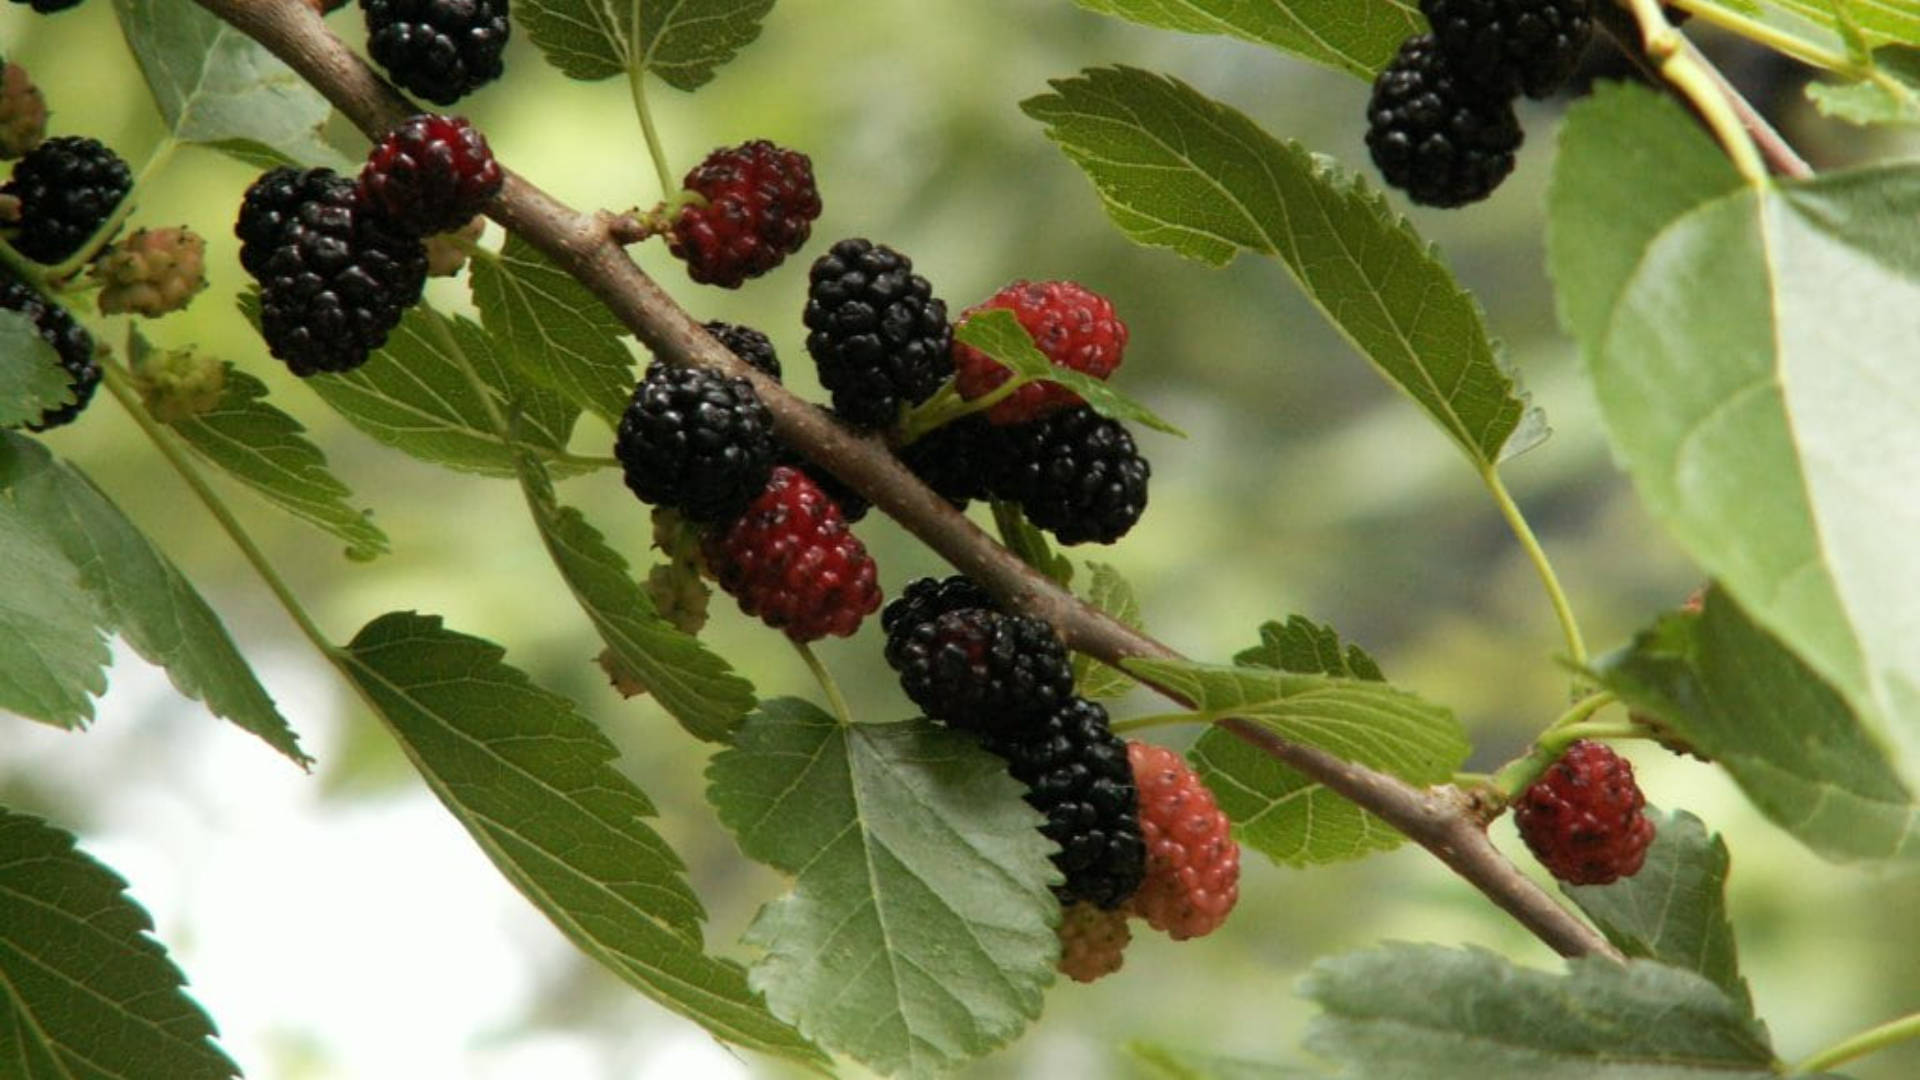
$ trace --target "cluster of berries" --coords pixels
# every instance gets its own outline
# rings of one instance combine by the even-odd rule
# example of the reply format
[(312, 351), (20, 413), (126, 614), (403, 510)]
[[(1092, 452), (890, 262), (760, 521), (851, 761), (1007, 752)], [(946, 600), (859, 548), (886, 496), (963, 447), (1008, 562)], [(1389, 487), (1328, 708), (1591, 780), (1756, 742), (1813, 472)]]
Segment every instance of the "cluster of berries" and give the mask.
[[(37, 280), (57, 290), (66, 290), (75, 270), (65, 264), (85, 261), (89, 285), (98, 288), (96, 303), (104, 314), (136, 313), (152, 318), (183, 308), (205, 285), (203, 239), (184, 228), (142, 229), (112, 245), (113, 224), (133, 186), (131, 170), (117, 153), (96, 139), (80, 136), (47, 136), (48, 110), (43, 96), (21, 65), (7, 62), (0, 70), (0, 159), (17, 161), (0, 191), (0, 235), (18, 256), (43, 268)], [(62, 305), (33, 284), (0, 271), (0, 308), (26, 317), (53, 351), (67, 376), (73, 402), (48, 409), (25, 426), (34, 432), (71, 423), (89, 404), (102, 377), (92, 337)]]
[[(988, 356), (956, 343), (947, 307), (906, 255), (882, 244), (852, 237), (838, 242), (812, 264), (804, 320), (807, 346), (840, 424), (889, 436), (907, 467), (955, 505), (988, 496), (1020, 504), (1030, 520), (1066, 543), (1115, 540), (1131, 528), (1144, 510), (1149, 469), (1123, 425), (1099, 416), (1063, 387), (1039, 382), (1002, 389), (1011, 374)], [(634, 389), (614, 446), (629, 487), (644, 502), (674, 510), (704, 531), (707, 567), (744, 609), (802, 641), (851, 632), (879, 603), (872, 560), (846, 527), (867, 513), (866, 500), (773, 435), (770, 416), (748, 380), (655, 362)], [(660, 229), (694, 280), (730, 288), (767, 273), (804, 245), (822, 205), (807, 156), (758, 140), (716, 150), (684, 179), (689, 197)], [(1016, 283), (970, 311), (1011, 309), (1054, 364), (1105, 379), (1120, 363), (1127, 332), (1106, 300), (1072, 283)], [(757, 329), (714, 322), (706, 329), (740, 358), (777, 382), (782, 370), (772, 342)], [(957, 398), (983, 401), (980, 407), (907, 443), (902, 418), (950, 383)]]
[(885, 656), (906, 693), (928, 717), (976, 737), (984, 748), (1006, 760), (1010, 774), (1027, 788), (1026, 801), (1046, 819), (1040, 831), (1059, 848), (1052, 858), (1064, 879), (1054, 890), (1063, 907), (1061, 970), (1085, 982), (1118, 969), (1129, 937), (1125, 919), (1138, 916), (1177, 940), (1204, 935), (1221, 924), (1237, 898), (1238, 852), (1224, 815), (1179, 755), (1160, 747), (1125, 742), (1112, 731), (1105, 708), (1076, 694), (1067, 647), (1044, 621), (1006, 611), (982, 587), (963, 577), (914, 581), (884, 612)]
[(1402, 189), (1418, 204), (1452, 208), (1486, 198), (1514, 168), (1515, 152), (1524, 138), (1512, 103), (1520, 93), (1543, 99), (1558, 90), (1572, 75), (1593, 33), (1592, 0), (1419, 0), (1432, 32), (1408, 39), (1377, 78), (1367, 110), (1369, 129), (1366, 142), (1387, 183)]
[(467, 226), (501, 187), (504, 178), (483, 137), (463, 118), (421, 113), (402, 123), (373, 148), (358, 179), (340, 176), (331, 169), (277, 167), (260, 176), (247, 190), (234, 231), (241, 241), (240, 261), (261, 285), (261, 332), (271, 352), (299, 376), (351, 370), (365, 362), (420, 296), (429, 270), (428, 237)]
[(396, 83), (414, 95), (442, 106), (450, 105), (478, 87), (499, 78), (503, 72), (503, 55), (510, 35), (509, 0), (359, 0), (365, 17), (368, 53)]

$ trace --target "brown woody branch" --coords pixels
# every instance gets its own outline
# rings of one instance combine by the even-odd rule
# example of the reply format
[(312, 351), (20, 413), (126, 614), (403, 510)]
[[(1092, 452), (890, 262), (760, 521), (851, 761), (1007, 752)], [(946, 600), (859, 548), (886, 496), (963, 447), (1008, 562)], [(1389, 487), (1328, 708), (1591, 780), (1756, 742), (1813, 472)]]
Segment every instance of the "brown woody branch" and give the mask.
[[(1049, 621), (1072, 648), (1115, 664), (1129, 657), (1179, 658), (1173, 650), (1088, 606), (1019, 560), (909, 473), (878, 439), (852, 434), (727, 351), (635, 264), (614, 236), (611, 215), (582, 215), (511, 172), (488, 213), (493, 219), (537, 248), (599, 297), (654, 355), (669, 362), (710, 367), (751, 380), (772, 413), (778, 434), (843, 479), (951, 563), (1020, 610)], [(1422, 845), (1562, 955), (1620, 955), (1605, 939), (1518, 871), (1489, 841), (1480, 818), (1464, 794), (1449, 786), (1425, 791), (1313, 748), (1289, 742), (1247, 720), (1222, 720), (1224, 728), (1373, 813)], [(257, 41), (292, 67), (370, 137), (377, 137), (416, 110), (333, 35), (308, 5), (287, 0), (197, 0), (202, 6)]]

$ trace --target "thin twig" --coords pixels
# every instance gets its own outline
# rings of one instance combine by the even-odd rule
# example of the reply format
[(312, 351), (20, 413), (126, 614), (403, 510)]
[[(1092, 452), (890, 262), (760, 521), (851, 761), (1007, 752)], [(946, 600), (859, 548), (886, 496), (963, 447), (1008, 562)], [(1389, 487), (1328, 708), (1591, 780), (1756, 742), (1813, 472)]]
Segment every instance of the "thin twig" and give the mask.
[[(1098, 612), (1025, 565), (913, 476), (877, 438), (857, 436), (728, 352), (631, 260), (609, 232), (610, 215), (577, 213), (508, 170), (505, 186), (487, 210), (493, 219), (534, 246), (601, 299), (656, 357), (672, 363), (710, 367), (750, 381), (770, 410), (780, 437), (841, 478), (961, 571), (987, 587), (1012, 607), (1050, 622), (1072, 648), (1114, 665), (1129, 657), (1180, 658), (1169, 647)], [(1248, 721), (1225, 720), (1221, 726), (1371, 812), (1424, 846), (1562, 955), (1621, 955), (1601, 936), (1518, 871), (1492, 844), (1460, 792), (1448, 787), (1425, 791), (1313, 748), (1289, 742)], [(259, 42), (314, 86), (364, 132), (385, 131), (414, 109), (382, 81), (304, 5), (264, 0), (197, 0), (202, 6)]]

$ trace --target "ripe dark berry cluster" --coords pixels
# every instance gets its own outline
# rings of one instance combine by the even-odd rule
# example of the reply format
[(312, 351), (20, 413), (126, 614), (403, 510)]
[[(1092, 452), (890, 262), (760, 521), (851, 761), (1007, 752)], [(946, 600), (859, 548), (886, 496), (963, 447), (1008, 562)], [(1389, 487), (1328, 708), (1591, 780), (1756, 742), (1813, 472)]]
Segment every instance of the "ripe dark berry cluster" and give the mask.
[(703, 544), (703, 555), (724, 590), (735, 597), (744, 613), (755, 615), (799, 642), (853, 634), (865, 616), (879, 608), (881, 599), (875, 564), (858, 538), (851, 533), (837, 505), (801, 470), (776, 466), (765, 489), (730, 526), (710, 532)]
[(503, 52), (510, 36), (509, 0), (360, 0), (365, 16), (368, 52), (393, 80), (409, 92), (440, 105), (449, 105), (473, 90), (499, 77), (503, 71)]
[(1653, 822), (1644, 815), (1645, 799), (1634, 777), (1632, 765), (1603, 744), (1581, 739), (1570, 746), (1564, 755), (1516, 800), (1513, 808), (1520, 835), (1534, 855), (1558, 880), (1577, 885), (1603, 885), (1638, 873), (1656, 832)]
[(111, 216), (132, 187), (132, 173), (118, 154), (95, 139), (78, 136), (59, 136), (42, 141), (20, 159), (0, 193), (18, 200), (19, 223), (8, 237), (14, 249), (35, 262), (56, 264), (78, 253), (89, 239)]
[(1041, 831), (1060, 847), (1053, 860), (1066, 879), (1055, 891), (1065, 905), (1084, 900), (1109, 911), (1122, 905), (1138, 887), (1145, 868), (1138, 807), (1124, 742), (1112, 733), (1104, 708), (1073, 695), (1072, 671), (1065, 646), (1044, 621), (1004, 612), (988, 592), (962, 576), (939, 581), (927, 578), (910, 585), (882, 614), (888, 664), (900, 673), (903, 688), (929, 717), (980, 737), (983, 747), (1007, 760), (1010, 774), (1027, 787), (1026, 800), (1047, 819)]
[(45, 410), (37, 420), (26, 424), (29, 430), (38, 432), (68, 424), (84, 410), (92, 398), (102, 377), (102, 372), (95, 358), (94, 342), (88, 332), (61, 306), (49, 301), (28, 285), (14, 280), (0, 279), (0, 309), (19, 313), (30, 320), (38, 334), (54, 351), (69, 380), (74, 399), (72, 403)]
[(1485, 199), (1514, 168), (1514, 154), (1524, 139), (1512, 102), (1521, 92), (1538, 99), (1551, 95), (1568, 81), (1593, 34), (1592, 0), (1420, 0), (1432, 33), (1410, 38), (1376, 80), (1368, 108), (1368, 146), (1387, 183), (1405, 190), (1414, 202), (1439, 207), (1454, 207)]
[(1052, 533), (1060, 543), (1070, 545), (1085, 542), (1111, 543), (1127, 533), (1145, 512), (1151, 470), (1123, 423), (1097, 414), (1089, 406), (1076, 406), (1028, 423), (997, 430), (988, 482), (994, 497), (1018, 503), (1033, 524)]
[(668, 235), (669, 250), (686, 262), (689, 275), (696, 282), (734, 288), (773, 269), (803, 246), (822, 207), (808, 156), (760, 139), (714, 151), (682, 181), (685, 189), (702, 197), (681, 209)]
[(427, 268), (423, 244), (363, 201), (357, 183), (324, 168), (301, 171), (279, 166), (256, 181), (245, 197), (235, 232), (242, 241), (241, 262), (261, 284), (261, 330), (272, 354), (299, 376), (350, 370), (364, 363), (421, 295)]
[(425, 236), (460, 228), (481, 212), (502, 186), (503, 176), (484, 137), (463, 118), (421, 113), (400, 124), (374, 147), (359, 177), (362, 198), (406, 231)]
[(1139, 792), (1141, 827), (1147, 850), (1145, 880), (1130, 902), (1130, 910), (1177, 941), (1205, 935), (1223, 923), (1238, 899), (1239, 849), (1230, 832), (1230, 822), (1209, 791), (1182, 756), (1168, 748), (1132, 741), (1127, 747), (1133, 778)]
[(930, 398), (953, 372), (951, 331), (944, 302), (934, 297), (927, 279), (913, 272), (912, 260), (893, 249), (858, 238), (839, 241), (813, 264), (803, 321), (808, 329), (807, 349), (816, 362), (821, 383), (830, 392), (835, 409), (847, 423), (863, 429), (889, 428), (896, 422), (902, 409)]
[[(1052, 364), (1106, 380), (1122, 361), (1129, 332), (1106, 298), (1072, 281), (1015, 282), (961, 314), (961, 324), (974, 313), (990, 310), (1010, 310)], [(1035, 382), (1022, 386), (987, 410), (987, 418), (997, 426), (1029, 421), (1066, 407), (1081, 404), (1080, 396), (1055, 383)], [(956, 390), (967, 400), (979, 399), (1004, 383), (1011, 373), (988, 355), (963, 343), (955, 343)]]
[(730, 522), (764, 491), (774, 468), (776, 447), (770, 415), (748, 382), (705, 369), (681, 367), (655, 362), (636, 387), (620, 423), (615, 448), (628, 487), (643, 501), (677, 509), (694, 522), (709, 524)]

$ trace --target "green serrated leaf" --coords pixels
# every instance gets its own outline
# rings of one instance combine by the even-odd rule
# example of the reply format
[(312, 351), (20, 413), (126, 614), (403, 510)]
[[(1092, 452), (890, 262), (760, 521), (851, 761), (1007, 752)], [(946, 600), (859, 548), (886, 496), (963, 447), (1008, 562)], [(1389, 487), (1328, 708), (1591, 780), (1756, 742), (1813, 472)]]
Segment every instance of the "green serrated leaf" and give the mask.
[(1889, 764), (1884, 751), (1843, 697), (1716, 587), (1708, 592), (1702, 612), (1666, 616), (1622, 652), (1601, 661), (1597, 673), (1603, 684), (1635, 709), (1652, 714), (1692, 746), (1724, 767), (1763, 813), (1823, 856), (1833, 859), (1887, 858), (1920, 859), (1920, 802)]
[(153, 921), (125, 892), (128, 884), (108, 868), (76, 849), (74, 837), (37, 819), (0, 806), (0, 1011), (0, 1057), (11, 1080), (69, 1080), (116, 1077), (167, 1077), (171, 1080), (217, 1080), (240, 1075), (237, 1067), (212, 1041), (217, 1034), (209, 1017), (184, 992), (185, 977), (151, 936)]
[(39, 443), (6, 432), (0, 439), (0, 489), (13, 509), (55, 545), (79, 572), (79, 581), (96, 599), (101, 627), (116, 630), (142, 656), (165, 669), (176, 689), (264, 741), (304, 768), (312, 762), (233, 642), (219, 618), (184, 575), (82, 473), (54, 459)]
[(1869, 4), (1842, 0), (1693, 0), (1687, 5), (1715, 24), (1737, 27), (1759, 26), (1771, 36), (1799, 46), (1784, 49), (1794, 55), (1831, 55), (1843, 58), (1851, 56), (1847, 38), (1852, 37), (1869, 49), (1896, 42), (1920, 45), (1920, 6), (1909, 0), (1883, 0)]
[(318, 92), (249, 37), (190, 0), (113, 0), (125, 39), (141, 68), (168, 132), (179, 141), (210, 145), (256, 163), (322, 165), (348, 170), (354, 165), (320, 138), (332, 109)]
[(0, 443), (0, 709), (64, 728), (83, 725), (94, 717), (91, 699), (107, 689), (105, 669), (112, 659), (100, 627), (96, 603), (81, 583), (79, 571), (44, 530), (33, 506), (21, 506), (9, 480), (15, 447), (29, 441), (8, 432)]
[[(1215, 727), (1205, 731), (1189, 751), (1189, 760), (1234, 824), (1236, 836), (1244, 844), (1285, 865), (1314, 865), (1355, 858), (1399, 847), (1405, 836), (1382, 820), (1227, 731)], [(1336, 631), (1295, 614), (1284, 623), (1270, 621), (1261, 627), (1262, 645), (1235, 655), (1236, 665), (1303, 674), (1319, 674), (1385, 683), (1376, 662), (1356, 645), (1343, 646)]]
[(1224, 265), (1243, 250), (1274, 256), (1287, 266), (1306, 293), (1353, 345), (1426, 412), (1482, 470), (1537, 444), (1547, 434), (1544, 419), (1520, 391), (1488, 336), (1480, 309), (1430, 248), (1379, 194), (1326, 165), (1298, 145), (1275, 140), (1242, 114), (1171, 78), (1129, 68), (1101, 68), (1051, 83), (1055, 92), (1023, 101), (1022, 110), (1047, 125), (1047, 133), (1092, 180), (1117, 226), (1139, 243), (1167, 248), (1209, 265)]
[[(1920, 480), (1920, 398), (1896, 390), (1907, 383), (1920, 314), (1920, 168), (1911, 163), (1754, 187), (1730, 178), (1715, 146), (1678, 108), (1650, 91), (1621, 86), (1575, 106), (1565, 127), (1550, 200), (1550, 260), (1568, 327), (1579, 338), (1612, 442), (1650, 512), (1756, 621), (1835, 687), (1871, 729), (1900, 748), (1910, 777), (1920, 770), (1920, 635), (1913, 634), (1909, 613), (1920, 608), (1920, 566), (1896, 538), (1920, 529), (1920, 507), (1908, 496)], [(1639, 175), (1635, 162), (1655, 163), (1662, 179), (1624, 192), (1588, 170)], [(1609, 212), (1628, 200), (1637, 204), (1622, 221)]]
[(558, 392), (564, 399), (615, 426), (634, 385), (632, 357), (619, 337), (626, 331), (601, 302), (517, 235), (510, 235), (498, 256), (476, 258), (468, 270), (472, 296), (486, 328), (512, 363), (536, 383)]
[(304, 426), (265, 400), (269, 391), (263, 383), (228, 364), (220, 400), (213, 410), (172, 423), (173, 430), (206, 459), (284, 509), (347, 542), (349, 557), (365, 561), (389, 551), (388, 537), (370, 521), (370, 511), (356, 510), (346, 502), (351, 490), (328, 470), (324, 454), (304, 436)]
[[(1092, 576), (1084, 598), (1095, 608), (1126, 626), (1137, 630), (1143, 627), (1138, 601), (1131, 584), (1110, 564), (1088, 561), (1087, 566)], [(1084, 653), (1075, 653), (1072, 659), (1076, 694), (1094, 700), (1117, 698), (1129, 692), (1136, 684), (1125, 673)]]
[(1726, 844), (1717, 834), (1709, 834), (1701, 820), (1682, 810), (1668, 815), (1650, 807), (1646, 814), (1656, 825), (1655, 839), (1638, 874), (1606, 886), (1560, 886), (1624, 954), (1699, 973), (1717, 984), (1733, 1002), (1752, 1015), (1751, 996), (1745, 979), (1740, 975), (1733, 927), (1727, 916), (1724, 892), (1730, 863)]
[(1302, 993), (1322, 1006), (1308, 1037), (1307, 1048), (1347, 1067), (1342, 1075), (1369, 1080), (1595, 1080), (1760, 1080), (1778, 1075), (1764, 1028), (1711, 982), (1695, 973), (1639, 959), (1621, 966), (1598, 956), (1571, 961), (1566, 976), (1522, 968), (1487, 950), (1396, 944), (1319, 962), (1302, 985)]
[(1414, 0), (1264, 0), (1255, 4), (1242, 0), (1075, 0), (1084, 8), (1156, 27), (1203, 34), (1222, 34), (1265, 45), (1370, 80), (1391, 60), (1402, 41), (1424, 30), (1426, 25)]
[(1193, 720), (1208, 723), (1235, 716), (1253, 721), (1290, 741), (1307, 745), (1421, 785), (1438, 783), (1451, 778), (1470, 750), (1463, 731), (1450, 711), (1383, 682), (1174, 660), (1132, 658), (1123, 664), (1132, 675), (1167, 689), (1193, 703)]
[(747, 855), (796, 876), (793, 892), (761, 909), (746, 939), (768, 951), (752, 970), (771, 1007), (817, 1040), (886, 1074), (933, 1075), (1006, 1043), (1037, 1016), (1058, 955), (1050, 882), (1058, 881), (1035, 815), (1001, 761), (967, 738), (929, 721), (843, 726), (804, 701), (770, 700), (738, 732), (735, 748), (718, 754), (709, 769), (709, 798)]
[[(458, 349), (491, 391), (499, 409), (513, 419), (517, 448), (535, 453), (558, 475), (576, 475), (592, 467), (566, 458), (566, 446), (580, 411), (551, 391), (534, 385), (499, 355), (512, 347), (463, 317), (442, 315), (427, 303), (411, 306), (384, 346), (358, 369), (309, 378), (305, 383), (354, 426), (374, 439), (419, 459), (461, 471), (501, 477), (517, 477), (516, 454), (496, 436), (491, 417), (453, 350)], [(241, 294), (238, 305), (249, 320), (258, 325), (258, 293)]]
[(758, 37), (762, 22), (775, 0), (672, 0), (640, 4), (627, 0), (523, 0), (515, 6), (515, 17), (554, 66), (571, 79), (594, 80), (623, 75), (635, 64), (636, 42), (632, 17), (637, 10), (640, 20), (638, 64), (677, 89), (691, 91), (711, 80), (716, 70)]
[(438, 618), (394, 612), (368, 623), (339, 656), (340, 665), (379, 712), (431, 788), (500, 870), (576, 946), (662, 1005), (695, 1021), (722, 1040), (818, 1067), (826, 1059), (800, 1035), (768, 1013), (737, 965), (707, 956), (701, 946), (702, 907), (685, 881), (682, 861), (642, 819), (655, 813), (644, 794), (611, 765), (617, 751), (567, 700), (541, 689), (505, 662), (499, 646), (445, 629)]
[(692, 734), (701, 739), (724, 742), (755, 705), (754, 688), (722, 658), (660, 616), (648, 595), (631, 580), (626, 563), (576, 509), (558, 505), (545, 473), (533, 461), (522, 458), (521, 479), (533, 517), (552, 558), (575, 597), (618, 662), (652, 693), (656, 700)]
[(19, 427), (39, 420), (44, 413), (72, 403), (74, 399), (71, 376), (59, 365), (57, 353), (39, 335), (32, 321), (18, 312), (0, 309), (0, 429)]
[(1054, 552), (1044, 533), (1027, 521), (1018, 505), (996, 500), (992, 504), (993, 514), (1003, 545), (1029, 566), (1063, 587), (1070, 585), (1074, 572), (1073, 563), (1065, 556)]
[(1234, 663), (1241, 666), (1263, 667), (1302, 674), (1322, 674), (1366, 680), (1386, 681), (1378, 665), (1359, 645), (1349, 644), (1343, 647), (1338, 632), (1295, 613), (1284, 623), (1269, 621), (1260, 627), (1261, 645), (1235, 654)]
[(1136, 422), (1159, 431), (1184, 437), (1185, 433), (1140, 404), (1114, 390), (1107, 382), (1069, 368), (1054, 365), (1038, 348), (1025, 328), (1011, 311), (991, 309), (969, 315), (955, 327), (954, 340), (977, 349), (1013, 373), (1008, 381), (1016, 387), (1031, 382), (1053, 382), (1075, 393), (1098, 414), (1117, 420)]

